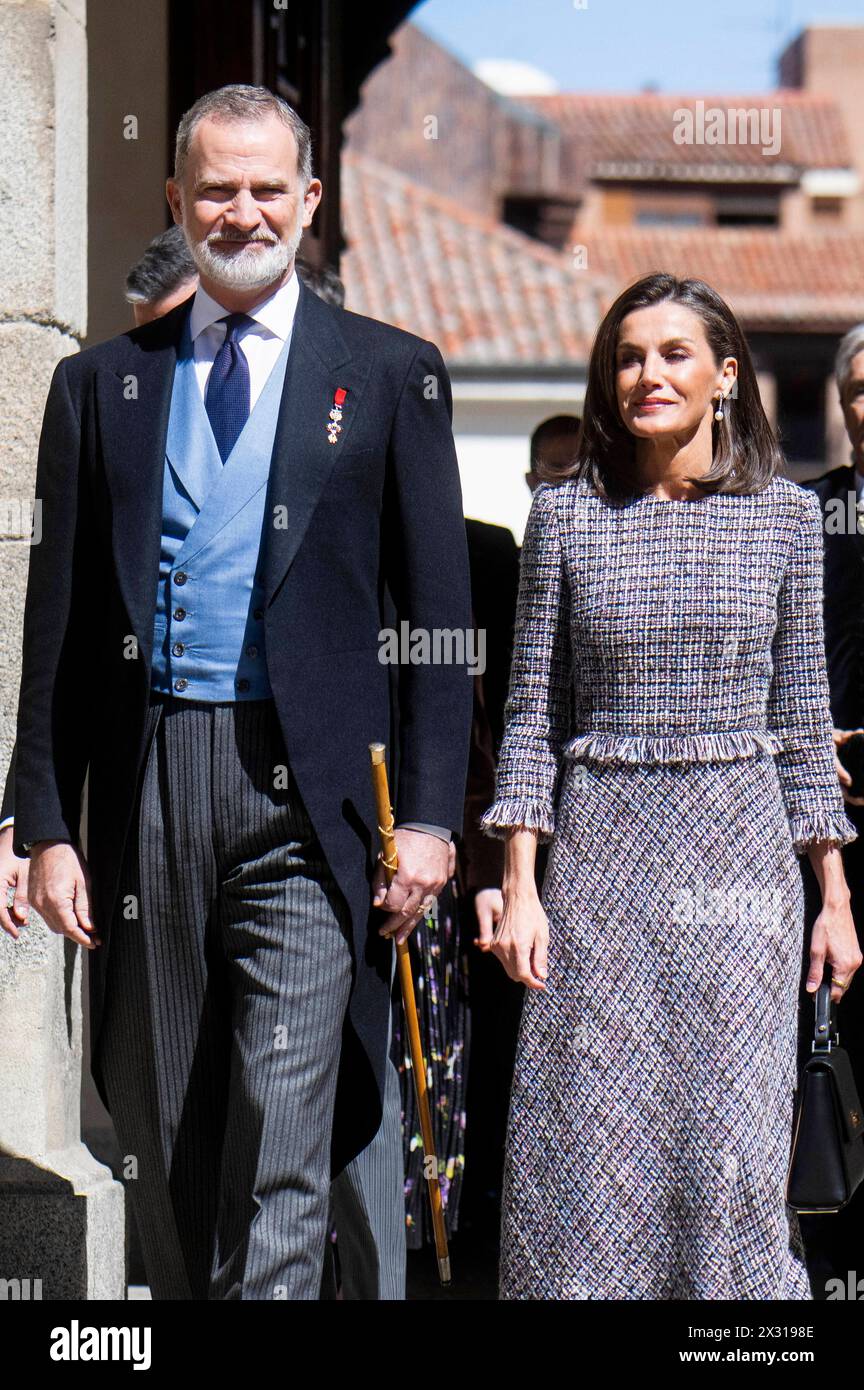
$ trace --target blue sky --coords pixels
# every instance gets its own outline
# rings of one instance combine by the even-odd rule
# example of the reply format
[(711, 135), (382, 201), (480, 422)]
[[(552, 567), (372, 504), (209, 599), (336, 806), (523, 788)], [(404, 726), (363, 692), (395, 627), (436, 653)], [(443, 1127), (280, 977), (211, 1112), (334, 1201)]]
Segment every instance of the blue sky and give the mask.
[(634, 91), (650, 84), (661, 90), (692, 93), (759, 92), (776, 85), (776, 58), (787, 42), (809, 23), (839, 21), (864, 23), (862, 0), (732, 0), (650, 0), (587, 0), (587, 8), (577, 8), (573, 0), (426, 0), (409, 17), (471, 67), (482, 59), (518, 59), (549, 73), (561, 90)]

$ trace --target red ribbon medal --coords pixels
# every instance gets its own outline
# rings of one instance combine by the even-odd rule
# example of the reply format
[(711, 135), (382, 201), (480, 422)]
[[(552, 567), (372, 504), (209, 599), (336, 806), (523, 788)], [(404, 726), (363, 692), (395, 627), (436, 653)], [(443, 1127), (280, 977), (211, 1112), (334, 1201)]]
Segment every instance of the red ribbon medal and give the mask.
[(335, 390), (333, 405), (329, 413), (329, 421), (327, 425), (328, 441), (332, 445), (338, 442), (338, 437), (342, 429), (340, 422), (342, 417), (342, 407), (348, 391), (340, 387)]

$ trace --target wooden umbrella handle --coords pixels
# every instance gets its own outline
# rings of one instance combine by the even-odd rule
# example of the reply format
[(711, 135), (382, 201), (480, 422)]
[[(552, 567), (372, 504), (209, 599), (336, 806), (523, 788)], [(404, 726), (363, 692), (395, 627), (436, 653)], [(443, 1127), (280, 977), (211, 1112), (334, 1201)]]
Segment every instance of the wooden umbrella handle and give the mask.
[[(408, 944), (407, 940), (396, 944), (397, 960), (423, 1144), (423, 1168), (428, 1187), (440, 1283), (447, 1286), (451, 1280), (450, 1263), (445, 1221), (427, 1087), (427, 1076)], [(370, 743), (369, 748), (383, 863), (388, 885), (396, 874), (398, 864), (393, 815), (388, 786), (384, 743)]]

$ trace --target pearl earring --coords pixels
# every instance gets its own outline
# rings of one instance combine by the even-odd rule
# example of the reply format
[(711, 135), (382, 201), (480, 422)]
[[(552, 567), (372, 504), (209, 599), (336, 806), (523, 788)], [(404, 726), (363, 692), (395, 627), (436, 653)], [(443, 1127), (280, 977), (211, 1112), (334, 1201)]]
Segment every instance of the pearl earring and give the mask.
[(715, 410), (714, 416), (715, 420), (720, 421), (724, 418), (723, 405), (725, 398), (725, 396), (721, 393), (716, 411)]

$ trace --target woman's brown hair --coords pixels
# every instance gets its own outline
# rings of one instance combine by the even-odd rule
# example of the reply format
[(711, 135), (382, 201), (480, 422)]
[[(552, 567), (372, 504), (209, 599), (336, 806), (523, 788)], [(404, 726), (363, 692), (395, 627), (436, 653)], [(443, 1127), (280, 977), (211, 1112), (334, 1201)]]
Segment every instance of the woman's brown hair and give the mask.
[(695, 278), (680, 279), (662, 272), (641, 278), (615, 299), (598, 328), (590, 356), (583, 416), (575, 462), (563, 475), (560, 469), (550, 481), (561, 481), (566, 477), (585, 477), (603, 498), (622, 500), (639, 494), (635, 458), (636, 439), (621, 418), (616, 392), (616, 354), (621, 323), (630, 313), (668, 300), (684, 305), (699, 316), (718, 368), (726, 357), (734, 357), (739, 365), (736, 387), (724, 403), (724, 420), (712, 422), (713, 460), (711, 469), (699, 479), (688, 479), (706, 492), (751, 493), (761, 491), (784, 467), (783, 456), (761, 402), (755, 371), (743, 331), (728, 305), (708, 284)]

